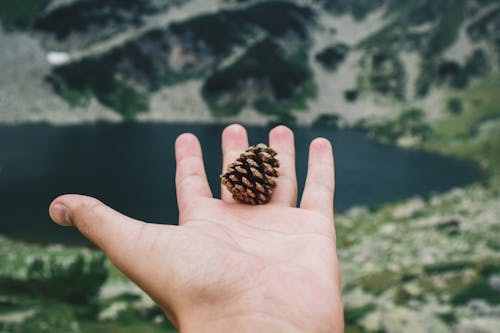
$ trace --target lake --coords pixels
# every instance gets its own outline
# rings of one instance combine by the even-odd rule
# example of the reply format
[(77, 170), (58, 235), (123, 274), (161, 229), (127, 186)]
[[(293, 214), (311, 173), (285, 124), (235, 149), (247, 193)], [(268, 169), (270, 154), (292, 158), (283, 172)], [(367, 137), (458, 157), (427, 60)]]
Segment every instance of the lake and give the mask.
[[(202, 143), (207, 173), (214, 195), (219, 195), (218, 181), (221, 168), (220, 135), (224, 125), (159, 124), (155, 123), (124, 123), (118, 124), (105, 123), (93, 125), (58, 126), (43, 125), (0, 126), (0, 234), (33, 242), (46, 243), (87, 244), (80, 235), (70, 228), (61, 228), (50, 222), (47, 211), (48, 205), (57, 195), (67, 193), (79, 193), (95, 196), (114, 208), (130, 216), (147, 221), (176, 224), (178, 215), (175, 194), (174, 177), (175, 173), (174, 140), (180, 134), (187, 131), (196, 134)], [(367, 137), (364, 133), (351, 130), (328, 130), (295, 128), (299, 187), (303, 187), (306, 171), (308, 146), (313, 137), (324, 136), (334, 143), (336, 166), (336, 210), (343, 211), (355, 205), (375, 205), (408, 197), (442, 191), (469, 183), (479, 178), (479, 171), (470, 163), (443, 156), (377, 143)], [(250, 144), (266, 142), (269, 128), (259, 127), (248, 127)]]

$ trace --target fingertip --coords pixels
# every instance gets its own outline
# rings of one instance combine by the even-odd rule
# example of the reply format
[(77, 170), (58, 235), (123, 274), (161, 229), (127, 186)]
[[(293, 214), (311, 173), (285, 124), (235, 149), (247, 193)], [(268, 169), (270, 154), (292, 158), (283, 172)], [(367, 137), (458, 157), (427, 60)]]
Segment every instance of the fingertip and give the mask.
[(65, 194), (67, 195), (62, 195), (53, 200), (49, 207), (49, 214), (53, 221), (62, 226), (73, 226), (74, 224), (71, 218), (71, 212), (76, 209), (82, 206), (89, 207), (94, 206), (101, 203), (100, 201), (94, 198), (82, 195), (72, 194)]
[(271, 130), (269, 135), (270, 135), (271, 138), (277, 138), (275, 139), (284, 138), (293, 138), (294, 136), (293, 132), (289, 127), (282, 125), (278, 125)]
[(240, 137), (246, 134), (246, 128), (239, 124), (233, 124), (226, 126), (223, 131), (222, 134), (223, 139), (228, 139), (236, 137)]
[(277, 152), (280, 165), (280, 176), (277, 180), (278, 185), (273, 196), (272, 202), (285, 205), (292, 207), (296, 207), (297, 193), (297, 186), (295, 164), (295, 147), (293, 130), (283, 125), (280, 125), (273, 128), (269, 133), (269, 146)]
[(198, 138), (194, 134), (190, 133), (183, 133), (177, 137), (175, 144), (175, 151), (177, 159), (180, 159), (189, 156), (197, 156), (201, 155), (201, 147)]
[(313, 140), (310, 145), (310, 149), (313, 150), (324, 151), (333, 149), (330, 140), (327, 139), (323, 137), (318, 137)]
[(68, 216), (68, 208), (63, 204), (61, 202), (58, 197), (57, 199), (53, 200), (49, 207), (49, 215), (52, 220), (56, 223), (62, 226), (71, 226), (71, 223)]
[(183, 133), (177, 137), (175, 143), (176, 147), (182, 146), (183, 145), (197, 143), (198, 141), (197, 137), (194, 134), (190, 133)]

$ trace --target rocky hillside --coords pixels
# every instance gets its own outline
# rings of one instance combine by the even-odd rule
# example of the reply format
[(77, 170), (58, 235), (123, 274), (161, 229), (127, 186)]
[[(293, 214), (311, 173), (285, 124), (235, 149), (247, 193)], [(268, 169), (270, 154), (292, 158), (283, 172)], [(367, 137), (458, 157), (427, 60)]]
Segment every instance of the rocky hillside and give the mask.
[[(16, 4), (12, 2), (0, 5), (0, 20), (3, 26), (0, 42), (7, 47), (0, 53), (1, 74), (0, 123), (43, 121), (59, 123), (107, 119), (186, 121), (224, 121), (241, 120), (251, 124), (277, 121), (308, 125), (326, 117), (334, 118), (339, 125), (354, 125), (394, 117), (396, 110), (420, 106), (430, 118), (446, 108), (446, 91), (464, 89), (473, 81), (498, 68), (500, 61), (500, 6), (497, 1), (477, 0), (443, 1), (421, 1), (411, 4), (405, 1), (304, 1), (154, 0), (142, 1), (46, 0)], [(23, 90), (19, 90), (20, 80), (28, 81)]]

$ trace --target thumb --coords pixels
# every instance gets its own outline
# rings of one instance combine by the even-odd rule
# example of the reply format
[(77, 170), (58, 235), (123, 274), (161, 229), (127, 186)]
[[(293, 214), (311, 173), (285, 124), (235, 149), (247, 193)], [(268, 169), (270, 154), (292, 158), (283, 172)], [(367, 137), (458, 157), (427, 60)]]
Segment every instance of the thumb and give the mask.
[(164, 295), (169, 293), (165, 289), (163, 276), (170, 276), (175, 270), (175, 265), (169, 265), (169, 258), (162, 249), (163, 244), (170, 246), (175, 245), (175, 226), (152, 224), (145, 223), (128, 217), (110, 208), (95, 198), (78, 195), (64, 195), (54, 199), (49, 208), (50, 217), (58, 224), (64, 226), (74, 226), (86, 237), (99, 247), (122, 272), (130, 278), (154, 299), (162, 300)]
[(137, 265), (143, 260), (142, 254), (144, 246), (146, 228), (148, 224), (144, 223), (128, 217), (110, 208), (95, 198), (84, 196), (71, 194), (58, 197), (51, 204), (49, 208), (49, 213), (52, 219), (58, 224), (64, 226), (74, 226), (87, 238), (102, 250), (120, 270), (124, 271), (124, 273), (131, 272), (137, 269)]
[(119, 237), (129, 237), (139, 231), (143, 223), (130, 218), (108, 207), (98, 200), (94, 198), (86, 196), (69, 194), (61, 196), (55, 199), (51, 204), (49, 208), (49, 213), (52, 219), (58, 224), (64, 226), (74, 226), (86, 237), (91, 241), (104, 250), (113, 246), (117, 243), (124, 240)]

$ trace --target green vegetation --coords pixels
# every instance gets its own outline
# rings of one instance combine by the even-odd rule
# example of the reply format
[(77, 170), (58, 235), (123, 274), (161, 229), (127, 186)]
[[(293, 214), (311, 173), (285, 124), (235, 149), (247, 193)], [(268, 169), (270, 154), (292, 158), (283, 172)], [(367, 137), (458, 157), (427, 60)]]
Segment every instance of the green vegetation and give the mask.
[(8, 31), (16, 29), (26, 30), (32, 27), (36, 18), (51, 1), (49, 0), (34, 0), (12, 1), (5, 0), (0, 2), (0, 20), (4, 28)]
[(26, 265), (24, 276), (14, 276), (4, 273), (0, 276), (1, 285), (0, 292), (8, 293), (13, 292), (17, 294), (33, 296), (42, 296), (46, 298), (64, 301), (75, 304), (86, 304), (94, 299), (108, 275), (104, 255), (100, 254), (85, 256), (79, 252), (77, 255), (64, 258), (54, 255), (50, 255), (38, 257), (34, 257), (30, 263)]
[[(410, 142), (413, 147), (473, 161), (485, 172), (479, 183), (442, 194), (434, 194), (368, 209), (358, 208), (336, 216), (339, 254), (343, 272), (346, 328), (348, 332), (399, 331), (390, 313), (398, 313), (406, 323), (442, 322), (450, 331), (458, 331), (462, 321), (487, 319), (498, 323), (498, 318), (487, 317), (484, 313), (493, 313), (500, 302), (499, 288), (490, 281), (500, 276), (499, 210), (500, 194), (500, 76), (496, 74), (482, 79), (495, 66), (482, 48), (475, 49), (463, 64), (443, 59), (442, 52), (456, 40), (459, 26), (478, 9), (461, 1), (386, 1), (388, 24), (359, 45), (365, 52), (361, 62), (365, 70), (359, 80), (359, 89), (345, 90), (345, 99), (354, 102), (360, 93), (371, 91), (402, 100), (404, 96), (405, 73), (398, 51), (418, 52), (423, 59), (416, 85), (417, 96), (423, 96), (435, 86), (457, 88), (444, 103), (445, 113), (430, 122), (425, 111), (408, 105), (392, 119), (373, 123), (362, 119), (359, 124), (375, 138), (392, 143)], [(162, 87), (195, 77), (208, 78), (203, 86), (203, 96), (216, 115), (232, 115), (248, 104), (282, 123), (293, 124), (296, 120), (290, 109), (304, 108), (307, 100), (315, 95), (315, 85), (307, 63), (308, 39), (305, 22), (315, 17), (309, 10), (285, 1), (272, 1), (198, 17), (174, 24), (170, 28), (155, 30), (97, 57), (55, 68), (49, 79), (57, 92), (72, 105), (83, 105), (93, 98), (131, 119), (148, 108), (148, 95)], [(157, 307), (144, 301), (144, 295), (132, 288), (115, 268), (98, 253), (78, 248), (46, 247), (0, 239), (0, 332), (39, 332), (50, 328), (50, 332), (174, 332)], [(45, 3), (29, 1), (22, 5), (0, 4), (0, 18), (7, 29), (30, 28)], [(467, 27), (467, 32), (473, 40), (486, 41), (500, 50), (499, 8), (494, 8)], [(355, 1), (322, 1), (335, 14), (351, 13), (357, 18), (364, 17), (383, 2)], [(196, 61), (175, 71), (168, 62), (170, 38)], [(345, 56), (342, 51), (327, 48), (315, 56), (322, 64), (335, 70)], [(62, 38), (74, 32), (86, 31), (92, 26), (78, 27), (80, 12), (68, 13), (76, 22), (66, 30), (49, 32)], [(335, 128), (341, 119), (335, 114), (321, 114), (312, 126)], [(130, 23), (141, 18), (133, 10), (130, 15), (116, 12), (105, 18)], [(247, 48), (242, 57), (220, 68), (236, 47)], [(289, 37), (296, 45), (288, 49), (283, 46)], [(96, 26), (102, 23), (95, 16), (89, 21)], [(123, 285), (130, 286), (116, 294)]]
[[(357, 45), (359, 49), (370, 49), (382, 46), (386, 48), (419, 53), (423, 61), (421, 66), (415, 89), (415, 96), (420, 97), (425, 96), (433, 84), (448, 84), (455, 88), (464, 88), (468, 83), (470, 78), (479, 76), (487, 71), (488, 66), (483, 50), (476, 50), (468, 60), (463, 69), (459, 64), (442, 60), (442, 53), (456, 41), (460, 27), (475, 11), (466, 9), (469, 5), (468, 0), (453, 1), (449, 0), (439, 1), (424, 0), (415, 2), (396, 1), (388, 3), (386, 18), (390, 21), (382, 29), (366, 38)], [(468, 29), (469, 35), (474, 36), (473, 40), (484, 38), (494, 45), (500, 39), (490, 38), (491, 35), (495, 35), (494, 20), (497, 10), (492, 10), (490, 14), (474, 23)]]
[(438, 60), (434, 58), (427, 59), (423, 61), (420, 73), (416, 83), (416, 95), (419, 97), (425, 96), (428, 92), (433, 83), (440, 85), (447, 84), (452, 87), (458, 89), (462, 89), (466, 87), (472, 79), (484, 76), (490, 68), (485, 52), (481, 49), (476, 49), (467, 59), (465, 65), (463, 66), (454, 61), (444, 60)]
[(347, 55), (349, 48), (347, 44), (343, 43), (337, 43), (326, 48), (320, 52), (315, 56), (316, 60), (320, 62), (327, 70), (335, 71), (338, 67), (345, 59)]
[(468, 77), (463, 69), (460, 64), (454, 61), (442, 61), (437, 68), (437, 83), (440, 84), (447, 83), (451, 86), (458, 89), (462, 89), (466, 87), (468, 83)]
[(289, 2), (281, 1), (269, 1), (256, 4), (240, 10), (224, 10), (214, 14), (209, 14), (196, 17), (179, 23), (175, 23), (171, 25), (171, 30), (177, 35), (188, 35), (196, 40), (205, 44), (214, 52), (220, 56), (228, 55), (235, 45), (245, 44), (249, 37), (259, 32), (263, 32), (272, 37), (283, 37), (288, 33), (292, 32), (302, 38), (306, 38), (308, 34), (305, 22), (313, 19), (313, 12), (307, 7), (301, 7)]
[(347, 0), (339, 1), (319, 0), (323, 5), (324, 8), (334, 14), (337, 15), (351, 14), (355, 19), (359, 21), (364, 19), (369, 13), (376, 9), (381, 7), (385, 2), (382, 0)]
[(37, 19), (34, 26), (38, 30), (53, 34), (59, 39), (63, 39), (67, 37), (72, 33), (94, 33), (100, 29), (111, 26), (118, 28), (124, 24), (132, 24), (136, 25), (140, 23), (143, 15), (149, 14), (154, 12), (155, 8), (151, 1), (115, 0), (87, 0), (83, 1), (72, 2), (58, 7)]
[(375, 309), (375, 307), (372, 303), (368, 305), (362, 306), (358, 308), (348, 308), (344, 309), (344, 316), (345, 324), (347, 325), (351, 325), (355, 324), (364, 318), (364, 317)]
[[(497, 73), (473, 84), (462, 92), (453, 94), (448, 101), (447, 108), (454, 110), (442, 115), (440, 119), (426, 122), (422, 110), (410, 109), (402, 112), (395, 121), (380, 124), (371, 130), (393, 141), (397, 141), (405, 123), (409, 127), (425, 125), (426, 133), (414, 146), (430, 151), (454, 156), (476, 162), (486, 173), (486, 181), (444, 194), (433, 194), (425, 198), (417, 198), (394, 204), (388, 204), (369, 211), (353, 211), (336, 218), (340, 260), (344, 263), (346, 285), (343, 294), (346, 304), (357, 304), (346, 308), (347, 327), (357, 332), (374, 331), (387, 331), (395, 328), (398, 322), (430, 322), (441, 321), (449, 331), (457, 330), (463, 321), (484, 320), (486, 313), (500, 304), (500, 295), (496, 281), (500, 275), (498, 204), (500, 200), (500, 136), (500, 102), (498, 92), (500, 85), (500, 75)], [(393, 312), (398, 312), (398, 318), (390, 317)], [(474, 304), (480, 305), (480, 309), (474, 310)], [(447, 312), (434, 310), (448, 308)]]
[(359, 93), (360, 92), (356, 89), (350, 89), (345, 91), (344, 92), (344, 98), (349, 102), (354, 102), (357, 100)]
[(494, 304), (500, 304), (500, 293), (492, 288), (487, 278), (488, 277), (484, 277), (476, 282), (467, 286), (453, 297), (452, 302), (455, 304), (465, 304), (469, 301), (476, 299), (480, 299), (484, 300), (489, 303)]
[[(138, 113), (146, 111), (148, 107), (147, 96), (139, 91), (124, 80), (120, 80), (115, 74), (116, 68), (125, 61), (122, 55), (128, 47), (128, 44), (122, 49), (118, 49), (103, 56), (99, 59), (84, 59), (78, 62), (73, 63), (54, 68), (49, 80), (52, 84), (56, 93), (67, 100), (72, 105), (81, 105), (86, 103), (93, 95), (103, 104), (121, 113), (125, 119), (133, 119)], [(151, 64), (145, 55), (138, 53), (129, 53), (134, 63), (146, 68)]]
[(320, 114), (313, 123), (312, 126), (314, 128), (320, 128), (335, 129), (339, 127), (339, 123), (341, 119), (340, 115), (334, 114)]
[(423, 97), (427, 95), (434, 81), (436, 73), (436, 67), (435, 61), (427, 59), (423, 61), (421, 66), (419, 75), (415, 84), (415, 95), (418, 97)]
[(490, 68), (486, 55), (483, 49), (476, 49), (472, 54), (467, 60), (466, 64), (464, 69), (469, 76), (482, 76), (487, 74)]
[(427, 138), (431, 132), (431, 128), (425, 121), (424, 113), (421, 109), (413, 108), (402, 111), (400, 115), (394, 120), (385, 122), (381, 124), (373, 126), (370, 131), (370, 134), (374, 137), (385, 142), (396, 143), (400, 138), (407, 137), (415, 138), (421, 141)]
[(381, 293), (385, 291), (398, 285), (400, 281), (400, 275), (390, 272), (381, 271), (383, 272), (378, 272), (369, 274), (362, 276), (356, 284), (360, 286), (365, 290), (376, 295)]
[(454, 97), (447, 99), (447, 110), (452, 114), (453, 114), (457, 115), (462, 113), (463, 111), (463, 104), (461, 100), (461, 99)]
[(361, 64), (365, 70), (365, 73), (361, 74), (358, 80), (358, 90), (367, 90), (376, 92), (386, 96), (390, 96), (399, 100), (403, 100), (405, 98), (404, 94), (405, 88), (405, 70), (403, 65), (398, 56), (398, 53), (390, 49), (381, 48), (372, 50), (361, 60)]
[[(385, 16), (391, 21), (385, 27), (375, 34), (362, 41), (360, 45), (370, 47), (381, 45), (390, 46), (397, 49), (408, 49), (420, 52), (424, 59), (432, 58), (440, 54), (456, 40), (460, 26), (465, 18), (464, 11), (467, 0), (461, 0), (457, 1), (449, 0), (440, 1), (424, 0), (415, 2), (398, 1), (390, 2)], [(411, 28), (416, 27), (431, 23), (430, 28), (417, 32)]]
[[(124, 286), (132, 286), (111, 264), (102, 253), (80, 248), (68, 248), (60, 246), (41, 246), (0, 238), (0, 332), (11, 332), (36, 333), (43, 331), (58, 333), (79, 332), (83, 333), (118, 332), (124, 333), (141, 332), (153, 333), (168, 332), (176, 332), (163, 316), (161, 310), (151, 302), (144, 302), (144, 295), (133, 288), (124, 288)], [(116, 293), (103, 292), (102, 289), (113, 290), (124, 290)]]
[(439, 285), (444, 280), (452, 297), (451, 302), (456, 305), (465, 304), (469, 301), (475, 299), (481, 299), (492, 304), (500, 304), (500, 293), (494, 290), (489, 282), (490, 277), (500, 273), (500, 260), (494, 260), (475, 261), (467, 260), (455, 261), (457, 262), (442, 263), (424, 267), (423, 274), (420, 278), (423, 282), (429, 292), (439, 293), (441, 288)]
[(498, 126), (500, 122), (500, 96), (498, 92), (500, 85), (500, 76), (496, 74), (485, 79), (480, 83), (456, 95), (463, 101), (464, 109), (461, 114), (441, 119), (432, 123), (432, 134), (423, 146), (427, 149), (454, 155), (462, 158), (474, 160), (479, 164), (494, 178), (499, 178), (500, 162), (500, 143), (498, 139)]
[(482, 40), (487, 41), (493, 45), (499, 56), (500, 54), (500, 7), (496, 7), (488, 12), (484, 15), (468, 26), (466, 31), (472, 40)]
[[(237, 114), (246, 105), (252, 105), (259, 111), (270, 114), (285, 115), (291, 107), (305, 108), (305, 100), (315, 93), (311, 72), (305, 61), (296, 60), (293, 56), (288, 56), (282, 48), (270, 39), (266, 39), (251, 46), (245, 54), (232, 64), (216, 72), (205, 81), (202, 90), (203, 96), (215, 114), (220, 116), (225, 115)], [(300, 54), (294, 56), (300, 59)]]
[[(288, 2), (272, 1), (254, 5), (240, 10), (228, 10), (200, 16), (178, 23), (171, 24), (170, 28), (153, 30), (106, 53), (94, 58), (90, 57), (69, 64), (54, 68), (49, 80), (57, 93), (72, 105), (84, 105), (93, 95), (101, 103), (120, 113), (127, 120), (134, 119), (138, 113), (148, 111), (148, 95), (164, 86), (197, 77), (204, 77), (214, 70), (231, 52), (236, 45), (246, 46), (250, 37), (261, 32), (268, 36), (266, 41), (250, 48), (242, 60), (234, 65), (213, 74), (204, 85), (203, 93), (216, 115), (238, 112), (245, 103), (233, 95), (225, 105), (217, 105), (214, 95), (228, 92), (227, 88), (241, 78), (257, 80), (257, 85), (262, 84), (261, 80), (269, 80), (273, 90), (272, 103), (266, 97), (253, 101), (260, 111), (277, 114), (282, 118), (289, 117), (289, 109), (293, 107), (303, 107), (305, 99), (313, 95), (315, 91), (309, 68), (304, 64), (291, 59), (299, 55), (284, 56), (277, 49), (276, 39), (287, 37), (292, 33), (305, 43), (307, 32), (304, 20), (311, 20), (313, 15), (310, 9), (292, 4)], [(178, 43), (185, 53), (196, 59), (193, 64), (186, 64), (174, 69), (167, 55), (171, 53), (173, 47), (165, 38), (170, 37)], [(265, 54), (267, 45), (271, 48), (269, 59)], [(92, 0), (84, 6), (96, 6)], [(107, 5), (118, 5), (112, 0)]]

